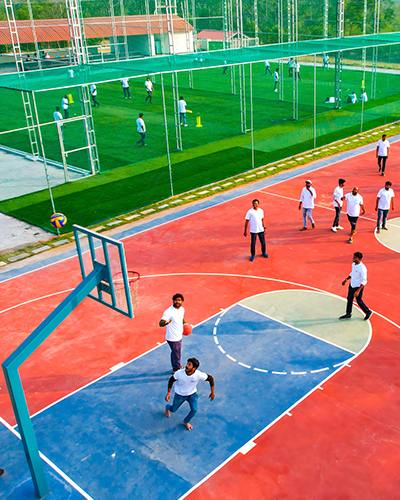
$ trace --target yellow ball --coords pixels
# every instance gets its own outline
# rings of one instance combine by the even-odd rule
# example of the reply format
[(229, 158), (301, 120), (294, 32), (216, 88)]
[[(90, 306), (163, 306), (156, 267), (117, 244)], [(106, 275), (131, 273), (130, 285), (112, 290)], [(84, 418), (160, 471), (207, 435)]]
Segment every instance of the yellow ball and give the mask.
[(60, 213), (55, 213), (51, 216), (50, 221), (51, 225), (55, 228), (59, 229), (63, 227), (67, 224), (67, 218), (64, 214)]

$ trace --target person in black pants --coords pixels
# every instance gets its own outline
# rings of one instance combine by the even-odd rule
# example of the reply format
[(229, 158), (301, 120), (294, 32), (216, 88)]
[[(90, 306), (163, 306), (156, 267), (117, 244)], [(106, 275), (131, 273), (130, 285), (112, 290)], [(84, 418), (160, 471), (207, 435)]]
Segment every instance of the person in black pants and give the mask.
[(265, 237), (264, 210), (259, 207), (259, 200), (255, 198), (252, 202), (252, 208), (247, 211), (245, 219), (244, 234), (246, 238), (249, 225), (250, 227), (251, 242), (250, 249), (251, 254), (250, 261), (253, 262), (255, 257), (257, 236), (260, 239), (262, 255), (264, 258), (268, 258)]
[(345, 183), (345, 179), (339, 177), (338, 184), (333, 193), (333, 204), (335, 211), (335, 217), (331, 228), (333, 232), (337, 232), (338, 229), (344, 229), (340, 224), (340, 216), (343, 204), (344, 191), (343, 188)]
[(348, 291), (346, 313), (338, 318), (342, 320), (351, 318), (354, 297), (356, 299), (357, 303), (365, 315), (364, 320), (368, 320), (372, 314), (372, 310), (363, 302), (363, 294), (367, 281), (367, 267), (362, 263), (363, 255), (360, 251), (353, 254), (353, 260), (351, 273), (342, 282), (343, 287), (350, 280)]

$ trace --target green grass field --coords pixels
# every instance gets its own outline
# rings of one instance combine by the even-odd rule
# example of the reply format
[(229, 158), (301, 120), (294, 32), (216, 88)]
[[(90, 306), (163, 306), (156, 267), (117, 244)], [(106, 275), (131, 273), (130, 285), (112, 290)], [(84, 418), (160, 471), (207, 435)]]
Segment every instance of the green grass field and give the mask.
[[(131, 80), (132, 100), (123, 100), (120, 82), (98, 85), (99, 107), (93, 110), (102, 174), (54, 188), (56, 208), (67, 215), (70, 223), (90, 225), (166, 198), (171, 195), (167, 163), (159, 76), (157, 76), (152, 104), (145, 104), (144, 81)], [(169, 78), (165, 76), (170, 148), (172, 152), (174, 195), (219, 180), (251, 168), (251, 137), (240, 133), (239, 97), (231, 94), (230, 75), (222, 75), (222, 69), (193, 72), (194, 89), (188, 87), (188, 74), (179, 74), (180, 94), (184, 96), (193, 114), (188, 115), (189, 127), (182, 129), (184, 151), (174, 152), (175, 139), (172, 98)], [(302, 64), (299, 86), (299, 121), (292, 121), (292, 80), (287, 77), (287, 69), (284, 65), (284, 100), (280, 101), (273, 89), (272, 77), (264, 74), (263, 63), (253, 67), (253, 85), (255, 160), (256, 167), (312, 148), (314, 143), (314, 104), (313, 68)], [(316, 121), (317, 147), (360, 131), (361, 119), (361, 104), (351, 105), (345, 103), (339, 112), (324, 102), (325, 98), (334, 94), (334, 71), (317, 69)], [(363, 120), (365, 130), (398, 119), (400, 108), (399, 75), (377, 74), (377, 95), (365, 105)], [(51, 209), (47, 190), (0, 202), (0, 211), (48, 229)], [(15, 92), (0, 90), (0, 131), (24, 126), (23, 110), (20, 98)], [(51, 121), (55, 106), (59, 105), (63, 92), (50, 92), (36, 95), (41, 123)], [(60, 161), (59, 146), (55, 126), (51, 125), (42, 128), (47, 157)], [(65, 125), (64, 136), (67, 149), (81, 146), (85, 142), (82, 123)], [(363, 72), (353, 69), (343, 71), (343, 101), (349, 91), (355, 90), (359, 94)], [(135, 120), (139, 112), (144, 112), (148, 131), (147, 148), (136, 146)], [(28, 138), (25, 133), (4, 134), (0, 141), (6, 145), (29, 152)], [(70, 154), (69, 163), (88, 169), (88, 164), (85, 152)], [(80, 114), (77, 89), (71, 89), (76, 102), (70, 111)], [(196, 113), (201, 115), (203, 128), (195, 128)], [(370, 87), (371, 73), (366, 73), (366, 90)], [(250, 91), (247, 85), (247, 109), (250, 109)]]

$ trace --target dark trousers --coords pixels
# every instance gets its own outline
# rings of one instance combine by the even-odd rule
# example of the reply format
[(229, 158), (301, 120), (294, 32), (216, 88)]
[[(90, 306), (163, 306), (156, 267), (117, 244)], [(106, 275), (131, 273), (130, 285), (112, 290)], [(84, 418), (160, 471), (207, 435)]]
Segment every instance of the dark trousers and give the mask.
[(385, 172), (387, 158), (387, 156), (378, 156), (378, 161), (379, 173), (380, 171), (383, 175)]
[(63, 110), (64, 114), (64, 118), (66, 119), (69, 118), (69, 112), (68, 108)]
[(144, 146), (145, 145), (145, 141), (146, 133), (144, 132), (138, 132), (140, 136), (140, 138), (137, 142), (137, 144), (140, 144)]
[(148, 102), (148, 100), (151, 104), (152, 100), (152, 91), (147, 91), (147, 95), (145, 99), (145, 102)]
[(181, 353), (182, 341), (167, 341), (168, 344), (171, 350), (171, 365), (173, 370), (176, 371), (180, 369), (181, 367)]
[(379, 230), (381, 222), (382, 219), (382, 227), (386, 227), (387, 215), (388, 217), (389, 210), (387, 209), (379, 209), (378, 207), (377, 216), (377, 227)]
[(95, 95), (91, 95), (92, 99), (92, 103), (94, 107), (99, 106), (99, 102), (97, 101), (97, 97)]
[[(355, 293), (359, 288), (360, 287), (354, 287), (354, 288), (349, 285), (348, 291), (347, 300), (346, 314), (351, 315), (352, 311), (354, 295)], [(366, 314), (370, 312), (370, 310), (367, 305), (363, 302), (362, 298), (363, 294), (363, 288), (358, 295), (356, 299), (357, 303), (363, 312)]]
[(334, 221), (332, 225), (332, 227), (338, 227), (339, 225), (340, 216), (341, 212), (341, 207), (335, 206), (335, 216)]
[(125, 98), (129, 98), (131, 97), (130, 88), (128, 87), (123, 87), (123, 94)]
[(257, 235), (259, 239), (261, 244), (262, 254), (266, 254), (266, 249), (265, 232), (263, 231), (264, 232), (254, 233), (250, 233), (251, 239), (250, 251), (252, 256), (255, 256), (256, 249), (256, 245)]

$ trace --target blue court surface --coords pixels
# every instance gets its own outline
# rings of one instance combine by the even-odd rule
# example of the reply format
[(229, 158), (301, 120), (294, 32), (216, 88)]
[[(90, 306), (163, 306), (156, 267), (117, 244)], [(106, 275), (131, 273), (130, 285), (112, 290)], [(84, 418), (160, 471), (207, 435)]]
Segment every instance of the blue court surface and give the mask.
[[(164, 344), (40, 413), (33, 419), (41, 451), (93, 498), (177, 499), (186, 492), (329, 376), (345, 361), (352, 357), (352, 353), (299, 331), (237, 304), (228, 310), (222, 317), (214, 316), (195, 328), (192, 336), (184, 338), (184, 359), (193, 355), (201, 361), (200, 369), (213, 375), (216, 380), (216, 399), (212, 402), (208, 399), (209, 389), (208, 383), (199, 384), (199, 411), (193, 421), (194, 429), (189, 433), (182, 425), (182, 419), (189, 410), (185, 403), (169, 420), (163, 415), (165, 395), (170, 374), (169, 347)], [(57, 498), (69, 498), (67, 493), (54, 492)], [(22, 489), (14, 494), (14, 498), (24, 498)]]

